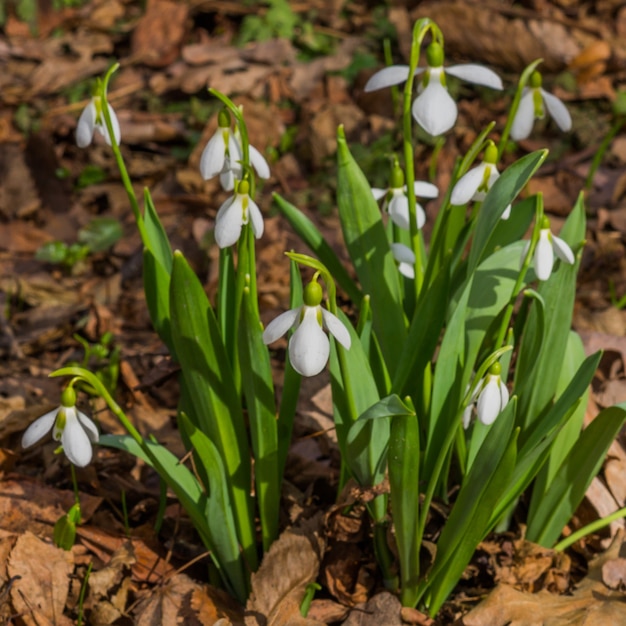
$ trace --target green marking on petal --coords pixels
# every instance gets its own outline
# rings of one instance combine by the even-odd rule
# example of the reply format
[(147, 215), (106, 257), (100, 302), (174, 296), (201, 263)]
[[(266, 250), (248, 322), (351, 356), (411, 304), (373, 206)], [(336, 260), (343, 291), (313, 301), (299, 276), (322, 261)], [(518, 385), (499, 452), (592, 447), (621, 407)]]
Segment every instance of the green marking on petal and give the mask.
[(534, 118), (539, 119), (543, 119), (545, 115), (545, 112), (543, 103), (543, 99), (539, 88), (535, 88), (533, 92)]

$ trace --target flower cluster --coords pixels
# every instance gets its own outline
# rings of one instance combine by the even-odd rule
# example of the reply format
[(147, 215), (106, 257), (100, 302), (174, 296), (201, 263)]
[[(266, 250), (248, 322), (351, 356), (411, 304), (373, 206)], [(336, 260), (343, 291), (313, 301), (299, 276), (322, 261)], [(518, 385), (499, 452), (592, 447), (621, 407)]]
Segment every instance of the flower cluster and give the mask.
[(330, 345), (328, 337), (323, 331), (324, 326), (331, 334), (345, 349), (349, 349), (351, 344), (350, 334), (342, 322), (333, 314), (321, 306), (323, 296), (321, 287), (315, 278), (305, 287), (303, 295), (304, 304), (281, 314), (268, 325), (263, 334), (263, 340), (265, 344), (273, 343), (289, 330), (295, 328), (294, 332), (289, 341), (289, 346), (288, 350), (291, 364), (296, 371), (304, 376), (314, 376), (320, 373), (327, 363), (330, 352)]
[(84, 467), (89, 464), (92, 458), (92, 443), (97, 443), (99, 438), (98, 429), (92, 420), (76, 408), (76, 392), (70, 384), (63, 392), (61, 396), (61, 406), (43, 415), (30, 425), (24, 433), (22, 439), (22, 447), (27, 448), (36, 443), (52, 430), (53, 440), (60, 441), (63, 451), (70, 462), (79, 467)]

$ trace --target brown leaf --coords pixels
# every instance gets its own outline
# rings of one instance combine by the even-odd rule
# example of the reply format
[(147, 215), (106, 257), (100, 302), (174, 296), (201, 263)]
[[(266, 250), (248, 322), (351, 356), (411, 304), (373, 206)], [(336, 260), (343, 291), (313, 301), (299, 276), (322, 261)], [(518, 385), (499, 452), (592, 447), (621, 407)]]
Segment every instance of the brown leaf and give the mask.
[(388, 592), (381, 592), (373, 597), (365, 603), (357, 605), (351, 612), (343, 626), (387, 626), (403, 626), (403, 621), (401, 617), (401, 605), (399, 599), (394, 595)]
[(145, 13), (137, 24), (132, 36), (132, 51), (138, 60), (152, 67), (161, 68), (169, 65), (178, 58), (180, 50), (186, 31), (186, 24), (189, 10), (187, 4), (168, 0), (149, 0)]
[(265, 556), (258, 571), (252, 575), (252, 592), (246, 607), (246, 625), (251, 626), (315, 626), (323, 623), (312, 619), (302, 617), (299, 610), (307, 584), (314, 581), (318, 574), (322, 544), (319, 535), (319, 530), (321, 515), (317, 515), (284, 532), (273, 544)]
[(7, 569), (10, 577), (17, 577), (10, 591), (11, 600), (16, 611), (20, 613), (23, 621), (27, 626), (43, 626), (48, 624), (58, 626), (70, 626), (73, 622), (63, 614), (68, 595), (69, 577), (73, 570), (73, 553), (51, 546), (28, 531), (19, 537), (9, 557)]

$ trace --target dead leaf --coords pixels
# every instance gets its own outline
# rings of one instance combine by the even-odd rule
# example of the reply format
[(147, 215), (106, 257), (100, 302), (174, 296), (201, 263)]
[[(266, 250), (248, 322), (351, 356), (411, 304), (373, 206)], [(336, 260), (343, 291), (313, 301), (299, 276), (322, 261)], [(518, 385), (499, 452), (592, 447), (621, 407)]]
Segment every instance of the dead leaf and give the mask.
[(10, 595), (15, 611), (19, 613), (26, 626), (42, 626), (46, 625), (71, 626), (74, 621), (63, 614), (68, 595), (69, 577), (73, 570), (73, 558), (72, 553), (53, 546), (27, 531), (19, 537), (9, 557), (7, 568), (10, 578), (18, 577), (11, 588)]
[(354, 607), (347, 619), (344, 621), (343, 626), (387, 626), (403, 626), (403, 621), (401, 617), (401, 604), (398, 598), (394, 595), (388, 592), (382, 592), (372, 597), (367, 603), (360, 604)]
[(321, 515), (317, 515), (313, 518), (302, 521), (299, 525), (286, 530), (273, 544), (265, 555), (258, 571), (252, 575), (252, 592), (246, 607), (246, 626), (316, 626), (323, 623), (312, 619), (302, 617), (299, 609), (307, 584), (314, 581), (318, 575), (322, 545), (320, 537), (320, 525)]

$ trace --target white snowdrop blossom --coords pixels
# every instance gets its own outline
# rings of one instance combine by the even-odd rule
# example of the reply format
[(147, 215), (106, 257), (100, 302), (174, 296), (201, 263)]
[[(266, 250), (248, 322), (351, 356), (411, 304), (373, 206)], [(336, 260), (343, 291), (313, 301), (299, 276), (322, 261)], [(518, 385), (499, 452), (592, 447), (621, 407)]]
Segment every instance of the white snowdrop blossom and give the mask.
[(293, 367), (299, 374), (309, 377), (319, 374), (324, 368), (328, 360), (330, 352), (330, 342), (322, 328), (326, 328), (330, 333), (345, 349), (349, 349), (351, 344), (350, 334), (342, 321), (329, 311), (321, 306), (322, 296), (322, 289), (315, 279), (305, 287), (302, 306), (284, 312), (268, 324), (263, 334), (263, 340), (265, 344), (273, 343), (292, 328), (296, 328), (289, 341), (288, 349), (290, 361)]
[[(555, 261), (555, 257), (568, 264), (573, 265), (575, 261), (573, 252), (568, 244), (562, 239), (552, 234), (550, 228), (550, 224), (548, 218), (544, 216), (533, 258), (533, 262), (535, 273), (538, 279), (542, 281), (548, 280), (552, 272)], [(527, 242), (522, 255), (522, 262), (526, 255), (531, 242)]]
[[(458, 114), (457, 105), (449, 93), (446, 84), (446, 74), (476, 84), (499, 90), (503, 88), (501, 79), (494, 71), (477, 64), (465, 64), (443, 67), (444, 54), (441, 44), (433, 42), (426, 49), (427, 67), (417, 69), (414, 75), (422, 75), (418, 90), (418, 96), (412, 104), (412, 115), (420, 126), (430, 134), (436, 136), (445, 133), (454, 126)], [(366, 92), (372, 91), (402, 83), (408, 79), (410, 68), (404, 65), (395, 65), (382, 69), (370, 78), (365, 87)]]
[(507, 388), (501, 377), (501, 367), (499, 363), (494, 363), (487, 374), (478, 384), (474, 390), (470, 404), (466, 408), (463, 415), (463, 425), (466, 430), (470, 422), (473, 403), (476, 403), (476, 411), (478, 420), (485, 425), (491, 425), (508, 404), (509, 398), (509, 393)]
[[(226, 191), (233, 191), (236, 181), (241, 180), (243, 176), (241, 162), (243, 158), (239, 128), (236, 126), (233, 132), (230, 127), (230, 113), (225, 109), (220, 112), (218, 119), (218, 128), (205, 147), (200, 160), (200, 171), (203, 178), (207, 180), (219, 174), (222, 188)], [(260, 179), (268, 179), (270, 175), (269, 165), (258, 149), (250, 145), (249, 150), (250, 163)]]
[[(111, 145), (111, 138), (107, 129), (102, 108), (102, 104), (100, 96), (93, 96), (89, 103), (82, 112), (79, 118), (76, 129), (76, 142), (78, 147), (82, 148), (86, 147), (92, 143), (95, 131), (98, 131), (104, 138), (107, 144)], [(116, 114), (109, 103), (108, 108), (113, 129), (115, 142), (119, 145), (121, 137), (119, 122)]]
[[(497, 179), (499, 178), (500, 174), (497, 168), (497, 147), (491, 141), (485, 150), (483, 161), (476, 167), (471, 169), (458, 180), (453, 189), (451, 194), (450, 203), (457, 206), (466, 204), (471, 201), (483, 201), (487, 193)], [(501, 217), (506, 220), (510, 217), (511, 205), (509, 204), (505, 209)]]
[(247, 180), (237, 182), (237, 192), (222, 204), (217, 213), (214, 233), (216, 242), (220, 248), (228, 247), (236, 243), (241, 235), (242, 227), (246, 224), (250, 223), (254, 234), (257, 239), (262, 236), (264, 229), (263, 217), (258, 206), (249, 196), (249, 184)]
[(391, 243), (391, 251), (394, 258), (398, 265), (398, 271), (407, 278), (414, 279), (415, 277), (415, 270), (414, 268), (416, 259), (413, 251), (407, 246), (401, 243)]
[[(372, 188), (373, 197), (378, 201), (382, 198), (384, 199), (382, 210), (387, 211), (394, 224), (403, 229), (410, 230), (409, 211), (409, 205), (406, 185), (404, 185), (404, 177), (401, 169), (398, 168), (401, 177), (397, 177), (395, 167), (392, 172), (391, 183), (389, 189)], [(423, 181), (415, 181), (414, 186), (415, 196), (429, 199), (438, 197), (439, 192), (437, 187), (431, 183)], [(416, 203), (416, 224), (418, 229), (422, 228), (426, 221), (426, 216), (423, 207), (418, 203)]]
[(524, 88), (510, 131), (510, 135), (513, 140), (518, 141), (526, 138), (530, 135), (535, 119), (544, 119), (546, 109), (559, 128), (566, 133), (573, 126), (570, 114), (563, 102), (555, 96), (545, 91), (542, 87), (542, 75), (536, 71), (531, 75), (529, 88)]
[(92, 458), (92, 443), (97, 443), (99, 438), (98, 429), (92, 420), (75, 407), (76, 393), (72, 387), (67, 387), (61, 397), (61, 406), (43, 415), (30, 425), (24, 433), (22, 439), (22, 445), (25, 449), (35, 444), (51, 431), (54, 441), (61, 441), (63, 451), (70, 462), (79, 467), (84, 467), (89, 464)]

